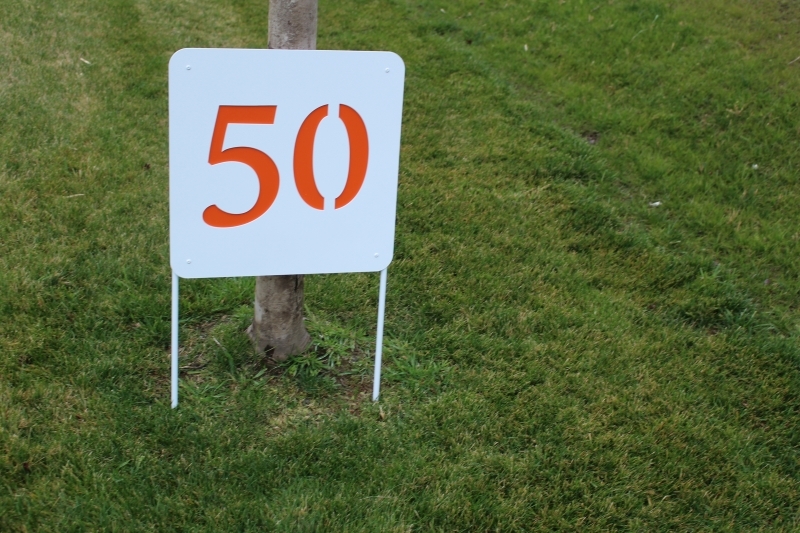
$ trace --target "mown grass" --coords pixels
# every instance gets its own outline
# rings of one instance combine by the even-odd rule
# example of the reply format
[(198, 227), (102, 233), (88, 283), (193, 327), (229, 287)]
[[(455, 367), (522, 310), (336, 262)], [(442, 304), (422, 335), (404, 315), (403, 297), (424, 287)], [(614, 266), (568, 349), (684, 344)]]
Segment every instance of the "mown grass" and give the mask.
[(182, 403), (174, 412), (168, 402), (169, 282), (167, 219), (167, 62), (172, 52), (186, 46), (262, 47), (266, 41), (266, 3), (251, 0), (3, 2), (0, 17), (0, 531), (270, 530), (279, 531), (796, 530), (800, 521), (800, 377), (798, 156), (798, 117), (800, 5), (782, 0), (636, 1), (340, 1), (320, 5), (319, 48), (395, 50), (406, 60), (407, 74), (396, 252), (389, 276), (386, 379), (380, 404), (368, 401), (378, 281), (371, 275), (311, 276), (306, 283), (314, 350), (277, 368), (253, 353), (244, 335), (254, 283), (247, 279), (190, 281), (182, 284)]

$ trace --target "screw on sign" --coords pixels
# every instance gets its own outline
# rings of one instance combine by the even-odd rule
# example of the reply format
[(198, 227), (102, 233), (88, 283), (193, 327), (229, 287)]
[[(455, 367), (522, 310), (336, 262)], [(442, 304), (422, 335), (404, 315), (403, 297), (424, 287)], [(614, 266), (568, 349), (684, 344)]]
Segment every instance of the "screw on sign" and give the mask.
[[(170, 260), (173, 271), (173, 406), (177, 405), (178, 277), (197, 278), (355, 272), (381, 272), (373, 400), (378, 397), (387, 268), (393, 256), (404, 73), (403, 61), (394, 53), (290, 50), (181, 49), (170, 60), (169, 86), (170, 144)], [(346, 161), (346, 174), (335, 194), (320, 183), (322, 169), (341, 168)], [(348, 147), (332, 151), (321, 125), (336, 123), (343, 133)]]

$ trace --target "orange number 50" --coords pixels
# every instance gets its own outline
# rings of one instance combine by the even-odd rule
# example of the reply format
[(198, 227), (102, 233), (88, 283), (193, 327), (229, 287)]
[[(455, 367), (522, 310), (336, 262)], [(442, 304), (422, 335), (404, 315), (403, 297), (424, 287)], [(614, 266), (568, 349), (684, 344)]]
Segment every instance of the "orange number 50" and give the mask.
[[(240, 226), (256, 220), (270, 208), (277, 196), (280, 182), (278, 169), (274, 162), (267, 154), (251, 147), (236, 147), (222, 150), (228, 124), (273, 124), (277, 106), (220, 106), (213, 131), (209, 156), (209, 164), (214, 165), (226, 162), (239, 162), (250, 166), (255, 172), (259, 181), (259, 194), (253, 207), (244, 213), (236, 214), (226, 212), (214, 204), (203, 211), (203, 221), (212, 227), (224, 228)], [(293, 167), (296, 187), (303, 201), (312, 208), (323, 210), (324, 200), (317, 188), (313, 171), (313, 158), (314, 142), (319, 124), (328, 115), (328, 106), (324, 105), (311, 112), (304, 121), (298, 133), (295, 144)], [(334, 209), (342, 208), (354, 199), (362, 187), (367, 171), (369, 148), (367, 131), (362, 118), (353, 108), (342, 104), (339, 108), (339, 118), (344, 122), (350, 146), (350, 161), (347, 179), (343, 192), (335, 199)]]

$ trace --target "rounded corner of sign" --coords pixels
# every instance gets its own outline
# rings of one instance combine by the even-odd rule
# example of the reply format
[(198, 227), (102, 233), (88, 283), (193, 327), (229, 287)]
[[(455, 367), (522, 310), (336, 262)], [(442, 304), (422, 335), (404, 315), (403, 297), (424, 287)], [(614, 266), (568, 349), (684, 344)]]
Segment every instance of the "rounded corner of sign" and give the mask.
[(384, 258), (384, 261), (379, 264), (377, 268), (376, 267), (374, 271), (380, 272), (381, 271), (386, 270), (391, 263), (393, 259), (393, 254), (388, 257), (389, 258)]
[(183, 64), (183, 60), (181, 58), (192, 50), (192, 48), (181, 48), (173, 53), (170, 58), (168, 65), (170, 71), (173, 67), (175, 62), (179, 61)]
[(192, 277), (189, 272), (185, 272), (185, 265), (179, 266), (174, 265), (176, 264), (171, 263), (170, 265), (172, 272), (180, 278), (188, 278)]
[[(389, 52), (385, 52), (391, 57), (393, 61), (399, 63), (399, 69), (400, 67), (404, 72), (405, 70), (405, 63), (402, 57), (398, 54), (392, 51), (387, 51)], [(398, 66), (395, 66), (395, 68), (398, 68)]]
[(181, 48), (174, 52), (171, 56), (169, 62), (170, 66), (175, 61), (178, 56), (183, 54), (184, 53), (188, 50), (190, 49), (186, 48)]

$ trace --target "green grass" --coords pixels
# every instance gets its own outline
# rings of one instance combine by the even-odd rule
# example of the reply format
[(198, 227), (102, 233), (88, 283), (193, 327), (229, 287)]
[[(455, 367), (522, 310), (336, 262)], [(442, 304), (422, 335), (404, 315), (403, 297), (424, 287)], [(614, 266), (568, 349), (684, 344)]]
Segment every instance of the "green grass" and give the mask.
[(800, 48), (800, 4), (787, 0), (687, 0), (327, 1), (320, 6), (319, 48), (394, 50), (405, 59), (407, 71), (396, 251), (389, 278), (385, 379), (381, 403), (369, 401), (377, 298), (377, 275), (311, 276), (306, 285), (313, 350), (276, 367), (252, 352), (245, 335), (253, 291), (251, 279), (185, 281), (182, 286), (181, 408), (169, 409), (169, 283), (167, 216), (167, 62), (173, 51), (186, 46), (264, 47), (268, 3), (254, 0), (25, 1), (0, 4), (0, 531), (409, 531), (653, 530), (792, 531), (800, 529), (800, 233), (799, 140)]

